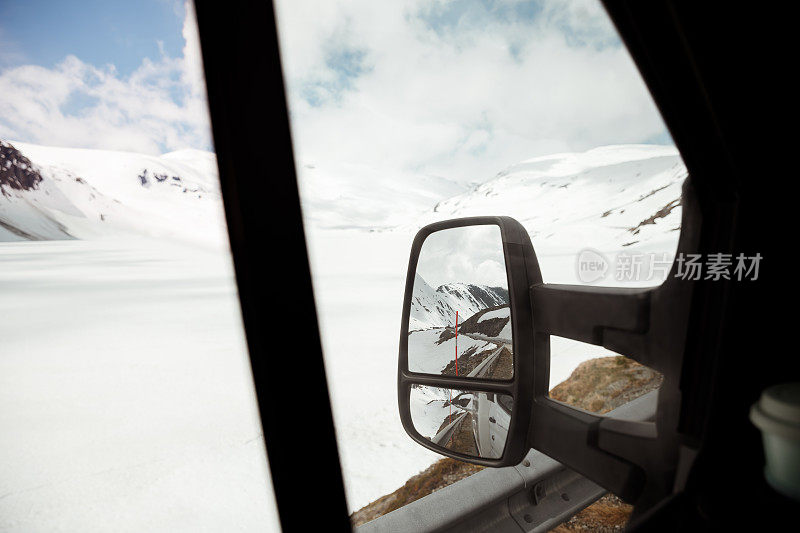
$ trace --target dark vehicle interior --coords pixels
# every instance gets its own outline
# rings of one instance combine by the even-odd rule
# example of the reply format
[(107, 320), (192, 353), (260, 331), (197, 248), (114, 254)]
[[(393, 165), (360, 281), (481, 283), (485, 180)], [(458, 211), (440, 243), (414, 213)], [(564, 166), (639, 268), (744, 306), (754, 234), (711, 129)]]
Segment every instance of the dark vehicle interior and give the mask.
[[(604, 0), (604, 4), (643, 77), (687, 166), (694, 209), (685, 209), (683, 232), (694, 235), (696, 253), (760, 253), (765, 259), (758, 279), (744, 284), (731, 280), (695, 282), (689, 301), (672, 320), (686, 324), (685, 337), (676, 351), (672, 397), (676, 413), (668, 436), (684, 453), (673, 463), (657, 463), (644, 473), (659, 471), (661, 489), (641, 499), (638, 492), (619, 495), (636, 505), (629, 531), (763, 530), (797, 516), (798, 504), (773, 490), (764, 479), (764, 455), (760, 433), (747, 416), (765, 387), (798, 379), (796, 356), (789, 347), (794, 334), (792, 229), (798, 186), (784, 156), (790, 154), (795, 112), (791, 33), (782, 27), (790, 17), (777, 8), (718, 2)], [(246, 334), (281, 526), (285, 530), (350, 530), (312, 290), (272, 2), (245, 1), (235, 5), (199, 0), (196, 4), (215, 145)], [(265, 328), (277, 311), (266, 303), (275, 299), (293, 302), (298, 320), (308, 325), (295, 341), (305, 361), (302, 377), (293, 374), (294, 361), (274, 357)], [(302, 418), (280, 417), (264, 408), (272, 395), (292, 396), (297, 411), (316, 413), (313, 432)], [(271, 196), (279, 212), (265, 213), (259, 198)], [(270, 284), (261, 273), (269, 271), (294, 283)], [(591, 444), (591, 432), (569, 446), (577, 451)], [(422, 523), (407, 508), (409, 525)], [(304, 394), (293, 394), (301, 380)], [(609, 488), (602, 476), (594, 481)]]

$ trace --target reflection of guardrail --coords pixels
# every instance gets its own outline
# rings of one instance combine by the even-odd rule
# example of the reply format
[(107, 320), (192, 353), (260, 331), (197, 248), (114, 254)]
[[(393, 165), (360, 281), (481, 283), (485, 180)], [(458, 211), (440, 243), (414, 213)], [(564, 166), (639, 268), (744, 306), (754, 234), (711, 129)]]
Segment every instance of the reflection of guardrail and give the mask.
[(472, 333), (467, 333), (459, 332), (459, 334), (467, 336), (476, 340), (480, 340), (489, 342), (513, 345), (512, 339), (503, 338), (499, 337), (491, 337), (480, 334)]
[[(487, 468), (465, 479), (437, 491), (355, 529), (359, 533), (407, 531), (503, 531), (546, 532), (604, 495), (606, 490), (584, 477), (538, 451), (532, 449), (520, 465), (495, 469)], [(656, 411), (658, 391), (653, 391), (614, 410), (606, 415), (621, 419), (640, 421), (652, 420)]]
[(449, 441), (452, 435), (458, 427), (463, 420), (467, 413), (463, 411), (456, 419), (449, 424), (443, 428), (433, 437), (432, 442), (438, 445), (443, 446)]
[(490, 355), (485, 359), (470, 372), (466, 377), (485, 377), (485, 375), (493, 361), (497, 359), (505, 346), (503, 343), (496, 351)]

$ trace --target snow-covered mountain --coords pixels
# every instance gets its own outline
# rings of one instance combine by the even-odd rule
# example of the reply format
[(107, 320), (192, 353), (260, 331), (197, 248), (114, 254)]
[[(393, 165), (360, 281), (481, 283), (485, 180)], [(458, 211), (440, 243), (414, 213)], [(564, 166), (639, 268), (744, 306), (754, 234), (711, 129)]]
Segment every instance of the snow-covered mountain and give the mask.
[(445, 284), (433, 289), (420, 275), (416, 274), (412, 299), (409, 326), (410, 331), (440, 327), (451, 326), (455, 324), (456, 312), (458, 312), (460, 321), (466, 320), (481, 310), (491, 307), (508, 304), (508, 291), (501, 287), (491, 287), (460, 283)]
[(0, 140), (0, 241), (111, 238), (122, 235), (166, 238), (217, 247), (226, 243), (225, 225), (214, 153), (195, 150), (185, 150), (157, 156), (111, 151), (47, 147)]
[[(385, 172), (351, 165), (329, 166), (299, 165), (301, 198), (307, 222), (317, 229), (349, 228), (374, 231), (391, 230), (411, 232), (432, 221), (476, 215), (510, 215), (527, 227), (538, 253), (574, 255), (578, 249), (588, 246), (603, 250), (633, 250), (642, 245), (667, 250), (676, 242), (680, 223), (680, 193), (686, 170), (675, 147), (647, 145), (604, 146), (581, 153), (568, 153), (539, 157), (511, 166), (483, 184), (469, 187), (440, 177)], [(188, 149), (157, 156), (123, 152), (47, 147), (15, 142), (2, 142), (0, 194), (0, 241), (50, 239), (91, 239), (130, 235), (171, 238), (215, 246), (227, 242), (214, 153)]]
[(402, 227), (411, 230), (435, 221), (466, 216), (505, 215), (514, 217), (527, 228), (537, 251), (575, 253), (576, 248), (590, 246), (600, 249), (621, 249), (648, 244), (677, 242), (681, 210), (680, 206), (681, 186), (688, 173), (675, 147), (651, 145), (620, 145), (596, 148), (582, 153), (564, 153), (534, 158), (509, 167), (494, 178), (474, 187), (469, 191), (441, 201), (413, 222)]

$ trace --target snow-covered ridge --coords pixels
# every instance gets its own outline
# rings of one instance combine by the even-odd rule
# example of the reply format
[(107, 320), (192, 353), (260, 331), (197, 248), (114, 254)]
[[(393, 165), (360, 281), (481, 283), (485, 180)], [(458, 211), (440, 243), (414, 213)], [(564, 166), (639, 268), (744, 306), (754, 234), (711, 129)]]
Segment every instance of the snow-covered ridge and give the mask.
[(533, 158), (509, 167), (492, 179), (474, 187), (469, 191), (441, 201), (412, 223), (402, 226), (410, 230), (435, 221), (466, 216), (504, 215), (516, 218), (526, 227), (537, 251), (572, 253), (588, 245), (601, 249), (619, 249), (676, 240), (673, 233), (680, 228), (680, 206), (681, 186), (688, 173), (675, 147), (651, 145), (621, 145), (601, 147), (579, 153), (565, 153)]
[(410, 331), (441, 327), (454, 326), (457, 312), (462, 322), (481, 310), (491, 307), (508, 304), (508, 291), (500, 287), (491, 287), (460, 283), (453, 283), (442, 285), (434, 289), (418, 274), (416, 274), (412, 298), (409, 329)]
[(125, 152), (49, 147), (13, 142), (3, 142), (3, 150), (18, 157), (6, 158), (6, 173), (15, 169), (17, 176), (31, 166), (40, 178), (29, 187), (14, 187), (9, 179), (0, 183), (0, 241), (116, 238), (122, 236), (157, 237), (216, 247), (225, 245), (226, 237), (215, 154), (196, 150), (186, 150), (155, 156)]
[[(509, 167), (490, 180), (470, 188), (443, 178), (381, 171), (352, 165), (299, 165), (300, 186), (306, 221), (316, 228), (350, 228), (373, 231), (391, 229), (411, 232), (433, 221), (473, 215), (508, 215), (518, 219), (528, 229), (537, 251), (575, 253), (575, 242), (601, 249), (619, 249), (670, 241), (680, 224), (680, 187), (687, 173), (675, 147), (647, 145), (604, 146), (581, 153), (563, 153), (529, 159)], [(183, 150), (158, 156), (112, 151), (50, 147), (10, 141), (6, 144), (18, 151), (42, 175), (37, 187), (15, 188), (7, 181), (0, 196), (0, 240), (41, 239), (93, 239), (128, 234), (173, 238), (206, 244), (220, 244), (226, 241), (215, 154), (198, 150)]]

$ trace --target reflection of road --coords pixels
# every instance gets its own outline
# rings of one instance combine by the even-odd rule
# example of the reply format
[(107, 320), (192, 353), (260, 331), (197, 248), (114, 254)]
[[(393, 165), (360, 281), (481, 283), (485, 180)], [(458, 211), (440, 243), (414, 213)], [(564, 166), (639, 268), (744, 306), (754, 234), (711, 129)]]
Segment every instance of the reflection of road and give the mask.
[(456, 419), (444, 427), (433, 437), (432, 441), (436, 444), (442, 446), (446, 446), (450, 441), (452, 436), (463, 421), (467, 414), (467, 412), (463, 412), (459, 415), (457, 415)]
[(478, 392), (463, 393), (469, 396), (468, 405), (464, 407), (451, 419), (445, 419), (437, 433), (431, 438), (432, 442), (447, 449), (473, 456), (497, 458), (501, 456), (505, 445), (511, 413), (497, 403), (498, 398), (494, 393)]
[(466, 377), (486, 377), (493, 364), (500, 356), (504, 347), (510, 351), (511, 351), (513, 347), (509, 344), (502, 344), (490, 355), (470, 372)]
[[(513, 375), (513, 344), (511, 340), (501, 336), (493, 337), (478, 333), (466, 332), (459, 332), (460, 336), (465, 337), (464, 343), (457, 343), (457, 357), (446, 362), (439, 372), (444, 375), (460, 375), (464, 377), (473, 377), (489, 379), (511, 379)], [(442, 332), (436, 345), (443, 343), (442, 338), (452, 342), (453, 337), (448, 337)], [(437, 350), (435, 346), (432, 352), (435, 357), (439, 357), (443, 350)], [(442, 330), (453, 332), (451, 327)], [(452, 349), (452, 343), (448, 348)], [(467, 348), (462, 348), (465, 344)]]

